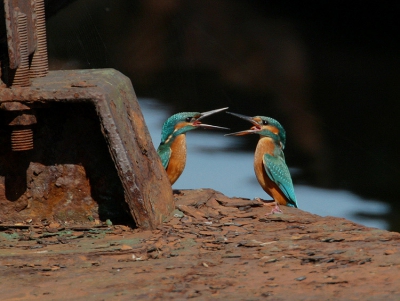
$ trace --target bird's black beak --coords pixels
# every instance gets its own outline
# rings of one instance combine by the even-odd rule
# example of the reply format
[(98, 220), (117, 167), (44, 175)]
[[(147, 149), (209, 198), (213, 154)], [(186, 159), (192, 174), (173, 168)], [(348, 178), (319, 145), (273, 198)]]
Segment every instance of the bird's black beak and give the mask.
[(253, 119), (253, 117), (248, 116), (240, 114), (230, 112), (226, 112), (226, 113), (237, 117), (247, 121), (253, 124), (254, 125), (251, 129), (238, 132), (231, 133), (224, 135), (227, 136), (240, 136), (249, 134), (253, 134), (258, 132), (261, 130), (261, 126), (260, 125), (257, 121)]
[(208, 116), (218, 113), (227, 109), (229, 108), (227, 107), (223, 108), (222, 108), (209, 111), (200, 113), (200, 116), (193, 122), (193, 126), (209, 129), (218, 129), (229, 130), (229, 128), (216, 126), (212, 125), (204, 124), (199, 121), (200, 120)]

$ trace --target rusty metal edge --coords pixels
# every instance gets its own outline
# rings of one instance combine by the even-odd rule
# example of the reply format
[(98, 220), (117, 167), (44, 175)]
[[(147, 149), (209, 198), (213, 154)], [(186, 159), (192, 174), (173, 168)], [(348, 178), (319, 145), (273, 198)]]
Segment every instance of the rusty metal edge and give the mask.
[[(129, 79), (121, 73), (113, 69), (97, 69), (93, 70), (74, 70), (50, 71), (47, 77), (34, 79), (31, 87), (25, 87), (5, 89), (0, 89), (0, 104), (5, 102), (18, 101), (28, 105), (52, 102), (92, 102), (99, 116), (104, 136), (107, 142), (111, 156), (115, 164), (125, 192), (125, 200), (134, 219), (139, 227), (145, 229), (154, 229), (166, 219), (174, 209), (174, 201), (171, 186), (153, 145), (138, 104), (134, 90)], [(130, 124), (128, 128), (133, 129), (133, 121), (120, 110), (117, 114), (112, 110), (116, 95), (121, 94), (132, 96), (125, 99), (129, 102), (128, 106), (133, 110), (135, 101), (137, 105), (136, 115), (144, 124), (144, 134), (150, 142), (147, 146), (138, 145), (142, 139), (133, 131), (124, 133), (124, 127), (115, 123), (116, 118), (120, 118), (123, 124)], [(136, 181), (135, 173), (140, 172), (140, 166), (135, 166), (135, 159), (129, 150), (136, 147), (145, 148), (148, 152), (148, 156), (151, 180), (147, 183), (140, 183)], [(132, 134), (134, 135), (129, 139), (121, 139), (122, 133), (125, 138)]]

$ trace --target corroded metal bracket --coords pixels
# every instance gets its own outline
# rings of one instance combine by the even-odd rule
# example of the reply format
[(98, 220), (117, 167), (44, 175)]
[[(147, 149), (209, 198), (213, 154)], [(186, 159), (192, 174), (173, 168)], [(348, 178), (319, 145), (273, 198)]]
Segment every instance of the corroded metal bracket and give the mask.
[[(3, 80), (9, 86), (30, 86), (30, 78), (46, 76), (48, 69), (47, 46), (46, 35), (45, 12), (45, 0), (4, 0), (4, 14), (7, 40), (8, 56), (6, 57), (2, 56), (2, 70), (4, 74), (0, 74)], [(2, 29), (0, 33), (2, 35)]]
[[(58, 104), (91, 104), (99, 117), (102, 132), (106, 141), (124, 191), (126, 204), (129, 212), (138, 226), (145, 229), (154, 229), (172, 212), (174, 205), (172, 190), (160, 161), (153, 146), (130, 80), (119, 72), (113, 69), (50, 71), (46, 77), (32, 78), (30, 87), (13, 87), (0, 89), (0, 112), (7, 112), (16, 104), (23, 107), (26, 111), (35, 110), (40, 120), (40, 111)], [(52, 220), (56, 213), (53, 205), (42, 209), (50, 201), (52, 197), (59, 195), (51, 191), (40, 199), (40, 209), (34, 199), (34, 187), (30, 187), (33, 192), (27, 193), (23, 191), (17, 196), (27, 198), (29, 204), (13, 215), (13, 220), (18, 222), (18, 217), (23, 218), (30, 217), (29, 213), (34, 213), (33, 218)], [(9, 156), (19, 156), (23, 153), (23, 157), (36, 177), (42, 171), (30, 164), (29, 155), (43, 160), (44, 155), (32, 155), (32, 152), (41, 152), (35, 149), (25, 152), (15, 152), (11, 155), (11, 148), (7, 151), (3, 147), (0, 151), (0, 164), (7, 162)], [(0, 165), (0, 206), (7, 208), (6, 204), (19, 199), (10, 200), (7, 196), (7, 169)], [(7, 212), (0, 212), (0, 220), (7, 218)], [(70, 190), (71, 198), (67, 200), (60, 200), (69, 203), (73, 198), (74, 190)], [(51, 185), (62, 185), (63, 181), (59, 180), (58, 184), (53, 182)], [(100, 161), (98, 168), (101, 172), (102, 166)], [(90, 205), (90, 210), (96, 209), (94, 205)], [(43, 130), (40, 135), (44, 135), (47, 130)], [(37, 119), (38, 127), (41, 121)], [(28, 118), (27, 122), (34, 122)]]

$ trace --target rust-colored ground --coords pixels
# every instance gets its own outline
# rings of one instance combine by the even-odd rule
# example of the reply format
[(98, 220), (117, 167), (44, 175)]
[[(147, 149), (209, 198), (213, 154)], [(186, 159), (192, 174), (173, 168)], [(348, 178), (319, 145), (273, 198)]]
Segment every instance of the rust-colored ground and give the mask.
[(284, 214), (264, 216), (270, 209), (255, 201), (229, 198), (212, 190), (185, 190), (176, 195), (177, 209), (174, 217), (156, 231), (131, 230), (124, 226), (100, 226), (96, 228), (68, 227), (55, 223), (33, 226), (14, 226), (0, 225), (0, 300), (184, 300), (188, 299), (201, 300), (400, 300), (400, 234), (376, 229), (368, 228), (340, 218), (323, 218), (297, 209), (283, 208)]

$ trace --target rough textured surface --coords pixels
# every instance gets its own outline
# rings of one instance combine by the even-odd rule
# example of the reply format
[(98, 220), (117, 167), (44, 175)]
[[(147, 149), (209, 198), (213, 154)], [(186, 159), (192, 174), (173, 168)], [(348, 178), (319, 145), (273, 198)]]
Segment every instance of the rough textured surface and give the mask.
[(44, 219), (58, 221), (90, 222), (90, 218), (120, 218), (124, 213), (122, 206), (126, 207), (131, 219), (140, 227), (146, 229), (153, 229), (165, 219), (173, 209), (173, 201), (171, 187), (157, 154), (153, 146), (130, 80), (116, 70), (111, 69), (52, 71), (46, 77), (32, 79), (32, 87), (18, 88), (0, 88), (0, 120), (7, 121), (11, 112), (7, 110), (7, 102), (20, 102), (34, 111), (38, 121), (34, 126), (34, 149), (26, 152), (12, 152), (9, 140), (9, 128), (6, 122), (0, 123), (0, 221), (23, 221), (28, 218), (36, 220)]
[(344, 219), (328, 217), (324, 218), (296, 209), (283, 207), (284, 214), (265, 216), (270, 210), (257, 201), (241, 199), (230, 199), (212, 189), (175, 191), (176, 209), (170, 220), (154, 231), (132, 230), (126, 226), (70, 227), (56, 223), (40, 225), (0, 225), (0, 288), (3, 300), (185, 300), (190, 298), (198, 300), (400, 300), (400, 234), (361, 226)]
[(61, 104), (57, 103), (48, 108), (43, 108), (37, 111), (36, 116), (40, 121), (34, 129), (35, 133), (35, 148), (28, 152), (11, 152), (8, 142), (0, 147), (0, 202), (1, 206), (0, 219), (4, 222), (12, 222), (16, 223), (31, 219), (35, 222), (45, 219), (49, 221), (64, 221), (91, 224), (90, 220), (104, 220), (109, 219), (127, 223), (134, 223), (133, 218), (124, 209), (124, 191), (116, 169), (109, 153), (94, 107), (89, 104)]

